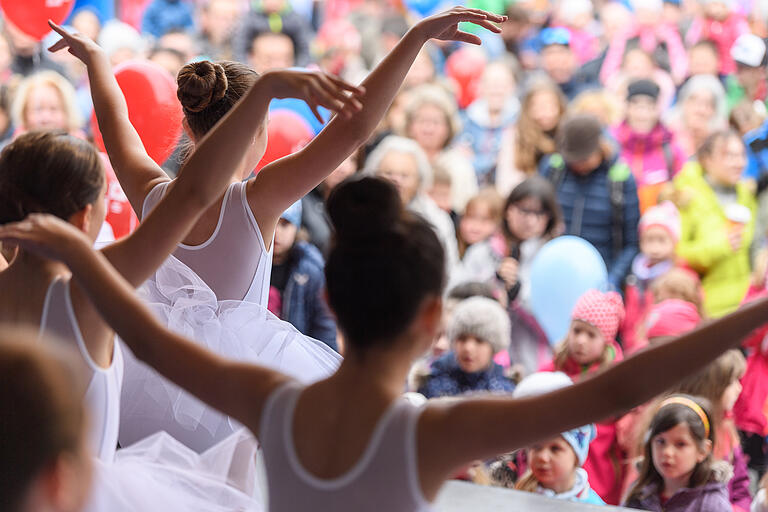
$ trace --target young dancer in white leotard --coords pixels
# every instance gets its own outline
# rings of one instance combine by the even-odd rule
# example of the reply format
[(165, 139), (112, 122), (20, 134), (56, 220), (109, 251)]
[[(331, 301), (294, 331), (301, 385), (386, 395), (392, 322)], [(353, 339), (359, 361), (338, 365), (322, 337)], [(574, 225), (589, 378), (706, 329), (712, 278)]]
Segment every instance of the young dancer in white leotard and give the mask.
[(247, 425), (264, 444), (270, 511), (403, 512), (426, 510), (444, 482), (458, 468), (630, 409), (706, 365), (768, 318), (768, 299), (754, 302), (736, 312), (667, 343), (659, 344), (575, 385), (532, 398), (477, 397), (427, 403), (419, 407), (404, 402), (400, 395), (412, 361), (427, 350), (441, 327), (445, 258), (439, 241), (427, 223), (403, 210), (395, 187), (374, 177), (341, 184), (330, 196), (327, 206), (337, 234), (326, 268), (329, 299), (347, 343), (347, 355), (336, 374), (307, 387), (285, 375), (259, 366), (227, 361), (163, 327), (83, 235), (57, 219), (39, 215), (13, 226), (0, 228), (0, 239), (7, 238), (68, 263), (75, 279), (90, 294), (104, 316), (140, 358), (189, 391)]
[[(498, 33), (496, 24), (506, 18), (474, 9), (456, 9), (422, 21), (410, 31), (360, 86), (366, 91), (350, 108), (343, 109), (305, 148), (262, 169), (257, 176), (246, 180), (262, 156), (266, 145), (266, 129), (260, 130), (243, 159), (233, 166), (212, 167), (210, 171), (226, 174), (232, 182), (222, 200), (207, 209), (174, 253), (177, 259), (164, 266), (142, 295), (171, 329), (192, 334), (198, 342), (226, 357), (268, 365), (307, 383), (332, 374), (341, 358), (330, 353), (325, 345), (301, 337), (273, 340), (266, 336), (272, 330), (240, 325), (242, 317), (265, 316), (251, 301), (265, 308), (268, 294), (272, 241), (279, 216), (292, 204), (313, 189), (370, 136), (385, 113), (424, 43), (431, 38), (479, 42), (450, 28), (458, 22), (472, 22)], [(63, 40), (54, 50), (67, 47), (87, 65), (96, 114), (101, 128), (110, 127), (103, 140), (120, 183), (138, 215), (148, 213), (157, 201), (175, 186), (176, 180), (170, 180), (143, 150), (124, 110), (116, 108), (116, 98), (122, 96), (104, 55), (96, 45), (85, 38), (60, 30)], [(159, 430), (166, 430), (200, 452), (238, 428), (237, 424), (182, 392), (128, 355), (121, 418), (120, 442), (130, 442)], [(222, 62), (214, 65), (215, 73), (200, 73), (201, 62), (184, 66), (178, 75), (178, 95), (185, 112), (184, 129), (193, 141), (199, 141), (229, 109), (257, 74), (240, 63)], [(342, 101), (342, 92), (320, 92), (328, 103)], [(249, 301), (241, 305), (227, 304), (225, 316), (216, 301)], [(230, 334), (223, 342), (218, 333), (223, 330)], [(320, 83), (328, 85), (331, 79), (324, 76)]]
[[(197, 477), (193, 474), (182, 477), (163, 465), (163, 450), (168, 450), (180, 460), (194, 460), (189, 450), (171, 440), (154, 444), (156, 458), (141, 471), (127, 471), (118, 476), (125, 466), (113, 462), (117, 439), (120, 383), (122, 372), (121, 351), (109, 326), (105, 324), (79, 286), (71, 282), (66, 267), (56, 262), (21, 249), (6, 270), (0, 272), (0, 322), (25, 323), (52, 330), (77, 349), (91, 378), (85, 398), (93, 412), (90, 446), (103, 464), (104, 482), (114, 483), (112, 494), (95, 496), (96, 510), (162, 510), (162, 504), (182, 504), (185, 509), (210, 510), (229, 502), (248, 508), (259, 506), (246, 496), (215, 480), (204, 486), (195, 485), (187, 488), (212, 491), (208, 496), (174, 489), (168, 482), (179, 480), (194, 483)], [(185, 174), (134, 233), (102, 251), (127, 281), (136, 286), (149, 277), (166, 258), (208, 205), (218, 198), (228, 182), (227, 177), (207, 171), (211, 166), (234, 165), (250, 143), (256, 128), (251, 122), (266, 115), (271, 91), (285, 76), (306, 81), (300, 74), (289, 72), (263, 75), (251, 88), (240, 103), (203, 141), (185, 165)], [(18, 221), (31, 212), (47, 212), (69, 222), (89, 239), (95, 240), (105, 216), (105, 182), (104, 171), (98, 154), (90, 144), (65, 134), (49, 132), (31, 133), (20, 136), (0, 153), (0, 223)], [(126, 501), (118, 498), (119, 493), (153, 482), (169, 490), (158, 495), (137, 493)], [(141, 464), (137, 451), (120, 451), (132, 459), (131, 468)]]

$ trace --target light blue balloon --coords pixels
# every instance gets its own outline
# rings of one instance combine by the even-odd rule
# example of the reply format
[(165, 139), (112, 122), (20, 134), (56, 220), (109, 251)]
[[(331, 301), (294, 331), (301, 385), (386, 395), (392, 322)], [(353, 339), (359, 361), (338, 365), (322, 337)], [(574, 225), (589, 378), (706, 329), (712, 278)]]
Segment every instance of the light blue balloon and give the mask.
[(571, 313), (579, 297), (590, 289), (606, 290), (607, 284), (607, 268), (598, 250), (584, 239), (574, 236), (563, 236), (554, 239), (542, 247), (533, 260), (530, 275), (530, 307), (536, 319), (553, 345), (564, 339), (569, 329)]

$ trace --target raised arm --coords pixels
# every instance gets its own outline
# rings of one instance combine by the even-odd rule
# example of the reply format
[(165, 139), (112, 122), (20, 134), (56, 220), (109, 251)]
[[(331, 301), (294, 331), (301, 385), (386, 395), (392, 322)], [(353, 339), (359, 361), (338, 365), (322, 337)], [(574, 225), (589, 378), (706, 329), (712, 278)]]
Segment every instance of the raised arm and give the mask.
[[(470, 399), (432, 407), (424, 414), (421, 429), (428, 429), (430, 436), (419, 436), (420, 456), (427, 449), (430, 462), (445, 470), (473, 460), (486, 458), (516, 449), (567, 430), (621, 413), (663, 392), (680, 380), (696, 372), (729, 348), (737, 347), (744, 336), (768, 320), (768, 298), (748, 304), (729, 316), (713, 321), (671, 341), (653, 346), (602, 372), (571, 387), (530, 399), (514, 400), (507, 398)], [(449, 440), (452, 450), (443, 450)]]
[(66, 49), (86, 65), (95, 112), (108, 156), (122, 187), (136, 214), (141, 217), (144, 200), (148, 192), (158, 183), (171, 180), (163, 170), (149, 157), (138, 134), (129, 119), (126, 101), (113, 73), (107, 56), (97, 44), (85, 36), (70, 33), (54, 23), (49, 22), (50, 26), (63, 38), (48, 49), (53, 52)]
[(501, 23), (507, 18), (480, 10), (458, 7), (449, 11), (424, 19), (412, 28), (362, 83), (367, 93), (361, 98), (363, 107), (361, 112), (349, 119), (336, 116), (315, 139), (299, 152), (267, 165), (249, 184), (248, 191), (249, 203), (266, 239), (271, 237), (271, 230), (284, 210), (315, 187), (336, 168), (346, 158), (368, 139), (391, 104), (414, 60), (425, 43), (430, 39), (451, 40), (480, 44), (479, 37), (460, 31), (457, 24), (461, 22), (472, 22), (497, 33), (501, 31), (494, 23)]
[[(153, 187), (159, 183), (170, 180), (163, 170), (149, 157), (138, 134), (129, 119), (127, 104), (113, 73), (107, 57), (101, 48), (91, 40), (78, 34), (73, 34), (51, 22), (50, 26), (63, 38), (49, 49), (54, 52), (66, 49), (86, 65), (88, 72), (95, 113), (102, 133), (106, 150), (121, 185), (137, 215), (141, 216), (145, 197)], [(316, 117), (322, 121), (317, 106), (323, 106), (348, 118), (362, 107), (357, 98), (362, 95), (362, 90), (334, 77), (322, 73), (284, 70), (270, 73), (271, 88), (261, 91), (265, 103), (271, 99), (293, 97), (306, 100)], [(265, 108), (258, 116), (252, 111), (249, 124), (239, 128), (253, 134), (262, 124), (267, 112)], [(219, 165), (210, 167), (230, 179), (236, 166)]]
[(21, 222), (0, 226), (0, 240), (12, 240), (26, 249), (50, 258), (63, 261), (71, 267), (74, 280), (86, 293), (106, 322), (116, 331), (137, 357), (156, 369), (160, 373), (200, 399), (250, 427), (258, 426), (262, 404), (273, 388), (289, 378), (279, 373), (259, 366), (226, 360), (165, 328), (137, 297), (133, 289), (110, 264), (102, 254), (93, 250), (87, 237), (70, 224), (50, 215), (34, 214)]
[(266, 115), (270, 99), (275, 96), (275, 89), (278, 84), (274, 73), (265, 73), (258, 78), (254, 84), (240, 100), (199, 142), (196, 149), (185, 163), (174, 185), (134, 232), (129, 236), (105, 248), (103, 253), (128, 282), (137, 287), (155, 271), (196, 223), (200, 216), (217, 198), (221, 197), (231, 180), (231, 174), (211, 171), (220, 168), (235, 168), (241, 161), (253, 139), (254, 129), (254, 120), (263, 119)]

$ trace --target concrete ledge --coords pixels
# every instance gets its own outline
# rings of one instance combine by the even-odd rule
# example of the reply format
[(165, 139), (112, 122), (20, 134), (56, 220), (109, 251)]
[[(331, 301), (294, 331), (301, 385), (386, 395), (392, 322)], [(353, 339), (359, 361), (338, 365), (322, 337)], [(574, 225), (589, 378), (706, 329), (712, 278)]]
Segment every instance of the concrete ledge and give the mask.
[(466, 482), (456, 481), (450, 481), (444, 485), (438, 497), (434, 508), (438, 512), (557, 512), (565, 511), (582, 512), (615, 512), (632, 510), (618, 507), (599, 506), (561, 501), (532, 494), (502, 488), (481, 486)]

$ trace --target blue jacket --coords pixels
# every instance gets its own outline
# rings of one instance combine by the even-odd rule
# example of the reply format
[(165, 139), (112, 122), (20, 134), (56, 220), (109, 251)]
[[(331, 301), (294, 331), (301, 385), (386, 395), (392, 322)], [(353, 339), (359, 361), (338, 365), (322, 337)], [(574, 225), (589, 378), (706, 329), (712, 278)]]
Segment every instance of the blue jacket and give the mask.
[[(639, 205), (636, 184), (630, 171), (623, 181), (623, 196), (624, 200), (623, 219), (623, 248), (618, 254), (614, 254), (612, 229), (613, 225), (613, 214), (610, 194), (609, 171), (617, 164), (618, 156), (603, 162), (596, 170), (585, 176), (577, 175), (566, 168), (556, 190), (559, 204), (562, 210), (566, 234), (582, 237), (593, 245), (599, 251), (607, 266), (609, 283), (619, 290), (629, 272), (633, 259), (639, 251), (638, 225), (639, 221)], [(541, 160), (540, 173), (548, 178), (554, 170), (551, 164), (552, 154)]]
[(744, 172), (744, 178), (749, 179), (757, 180), (763, 175), (768, 173), (768, 120), (762, 126), (746, 134), (744, 138), (748, 160), (747, 166)]
[(513, 383), (505, 377), (501, 366), (493, 362), (489, 368), (483, 371), (475, 373), (466, 373), (459, 366), (453, 350), (432, 363), (431, 372), (425, 383), (418, 391), (429, 399), (444, 396), (455, 396), (470, 392), (511, 392), (515, 389)]
[(169, 31), (173, 29), (181, 29), (188, 30), (194, 28), (193, 9), (192, 5), (188, 2), (177, 0), (153, 0), (146, 9), (142, 18), (141, 29), (142, 32), (151, 34), (154, 38), (160, 38)]
[(336, 337), (337, 329), (336, 323), (323, 297), (323, 291), (325, 287), (324, 267), (325, 263), (318, 249), (308, 243), (301, 241), (296, 243), (293, 249), (294, 253), (294, 263), (282, 299), (282, 318), (290, 323), (304, 334), (322, 341), (337, 351)]

